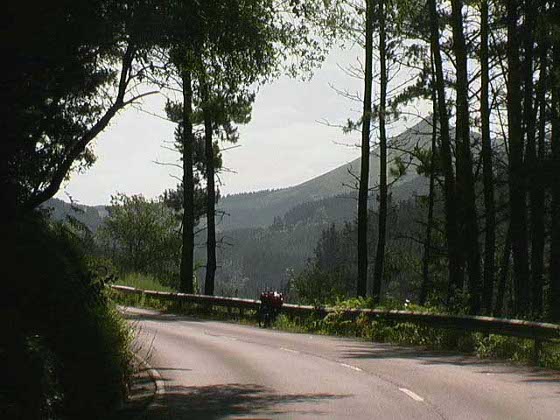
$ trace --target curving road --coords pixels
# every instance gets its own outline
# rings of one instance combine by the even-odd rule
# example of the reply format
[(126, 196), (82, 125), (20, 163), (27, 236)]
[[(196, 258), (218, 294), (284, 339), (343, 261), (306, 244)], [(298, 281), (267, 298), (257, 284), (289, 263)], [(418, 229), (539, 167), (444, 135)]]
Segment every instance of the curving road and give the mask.
[(164, 391), (144, 416), (148, 419), (250, 419), (286, 418), (293, 419), (560, 419), (560, 373), (481, 361), (468, 357), (447, 355), (350, 339), (273, 331), (223, 322), (205, 321), (127, 307), (126, 314), (139, 328), (139, 351), (161, 375), (164, 383)]

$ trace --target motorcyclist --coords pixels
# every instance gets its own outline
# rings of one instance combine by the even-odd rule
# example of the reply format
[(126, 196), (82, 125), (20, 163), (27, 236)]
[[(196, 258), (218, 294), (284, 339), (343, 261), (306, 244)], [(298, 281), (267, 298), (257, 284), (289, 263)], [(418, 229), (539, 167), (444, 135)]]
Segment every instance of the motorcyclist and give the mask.
[(283, 294), (277, 291), (268, 291), (268, 290), (261, 293), (260, 297), (261, 305), (259, 313), (259, 325), (267, 326), (274, 322), (283, 304), (284, 299)]

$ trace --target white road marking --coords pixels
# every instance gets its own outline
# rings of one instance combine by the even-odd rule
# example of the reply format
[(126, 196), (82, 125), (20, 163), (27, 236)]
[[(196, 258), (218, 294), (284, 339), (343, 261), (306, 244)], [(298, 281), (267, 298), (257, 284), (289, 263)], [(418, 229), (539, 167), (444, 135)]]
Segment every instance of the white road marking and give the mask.
[(287, 348), (281, 347), (280, 348), (280, 349), (286, 351), (294, 353), (298, 353), (299, 355), (299, 351)]
[(415, 393), (405, 388), (399, 388), (399, 390), (407, 395), (414, 400), (419, 402), (423, 402), (424, 400), (424, 399)]
[(340, 363), (340, 365), (354, 370), (357, 371), (361, 372), (362, 370), (361, 368), (347, 364), (343, 363)]
[(232, 341), (238, 341), (238, 338), (230, 336), (217, 334), (214, 334), (207, 331), (205, 331), (204, 334), (212, 337), (223, 338), (228, 339)]

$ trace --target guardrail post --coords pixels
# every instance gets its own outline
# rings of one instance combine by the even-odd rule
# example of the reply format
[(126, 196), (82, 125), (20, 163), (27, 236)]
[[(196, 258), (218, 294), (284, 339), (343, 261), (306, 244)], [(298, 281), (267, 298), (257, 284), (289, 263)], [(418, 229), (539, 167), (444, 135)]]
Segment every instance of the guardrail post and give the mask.
[(542, 340), (538, 338), (534, 339), (533, 360), (534, 365), (538, 365), (542, 351)]
[(239, 310), (239, 317), (242, 318), (243, 318), (244, 314), (244, 308), (240, 307)]

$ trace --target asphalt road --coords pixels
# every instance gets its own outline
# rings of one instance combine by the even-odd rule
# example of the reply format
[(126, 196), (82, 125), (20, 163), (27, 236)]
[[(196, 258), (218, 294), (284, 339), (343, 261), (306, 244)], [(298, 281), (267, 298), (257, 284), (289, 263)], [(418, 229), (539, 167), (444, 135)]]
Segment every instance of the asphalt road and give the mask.
[(481, 361), (470, 357), (449, 355), (343, 338), (288, 333), (214, 321), (205, 321), (144, 310), (128, 308), (126, 314), (139, 328), (138, 350), (163, 377), (164, 391), (146, 413), (146, 419), (267, 419), (272, 418), (305, 419), (560, 419), (560, 373)]

